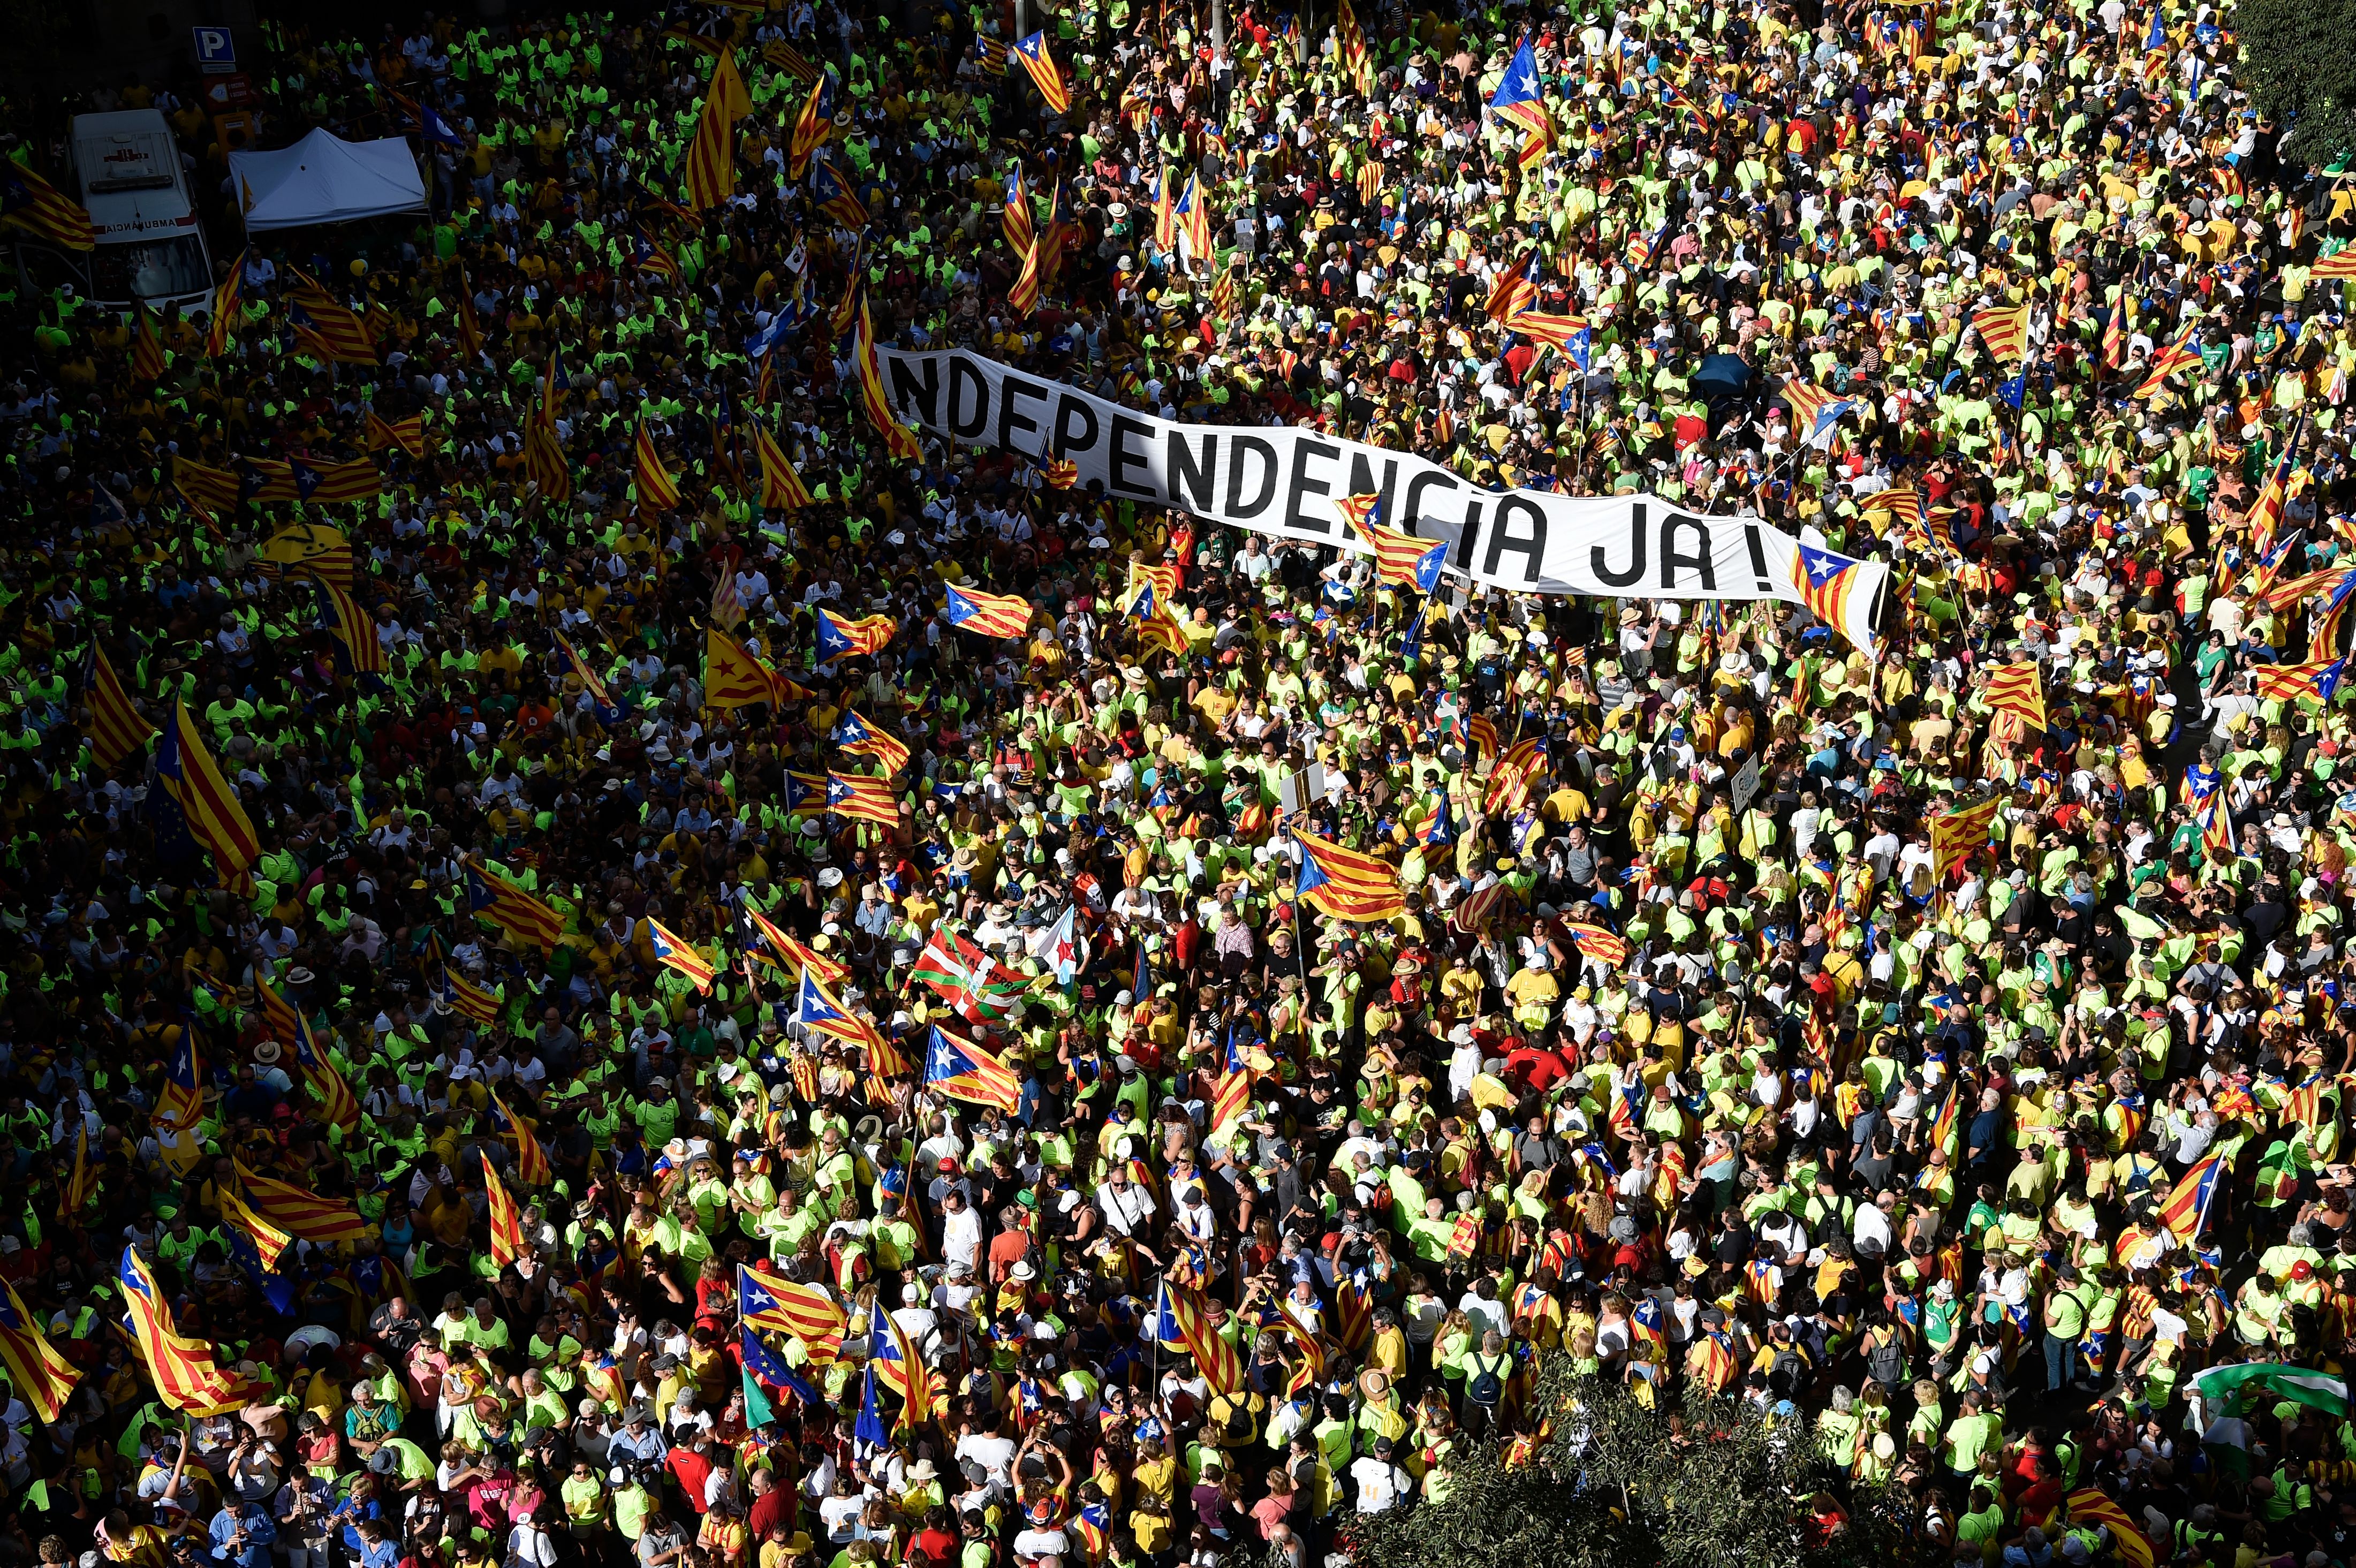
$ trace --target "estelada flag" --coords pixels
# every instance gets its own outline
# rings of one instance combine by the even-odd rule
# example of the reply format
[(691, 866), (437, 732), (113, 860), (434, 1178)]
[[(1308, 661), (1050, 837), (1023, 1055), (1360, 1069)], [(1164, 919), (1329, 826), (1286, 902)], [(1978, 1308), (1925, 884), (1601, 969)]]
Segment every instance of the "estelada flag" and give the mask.
[(552, 908), (512, 881), (480, 862), (463, 862), (470, 912), (492, 923), (513, 940), (531, 942), (552, 952), (563, 933), (563, 919)]
[(1997, 795), (1966, 807), (1930, 817), (1931, 846), (1936, 875), (1943, 878), (1965, 864), (1988, 843), (1989, 830), (2003, 804), (2003, 797)]
[(88, 252), (95, 248), (95, 231), (89, 211), (26, 165), (10, 158), (0, 158), (0, 224), (14, 225), (42, 240), (67, 249)]
[(119, 1262), (116, 1281), (126, 1307), (125, 1324), (155, 1385), (159, 1400), (171, 1409), (198, 1416), (230, 1413), (271, 1394), (269, 1387), (220, 1368), (211, 1347), (178, 1334), (164, 1295), (135, 1247), (126, 1246)]
[(853, 710), (846, 709), (833, 735), (833, 740), (848, 754), (871, 756), (883, 764), (886, 779), (895, 776), (906, 767), (911, 754), (908, 746)]
[(830, 771), (826, 809), (850, 819), (868, 822), (888, 828), (899, 825), (899, 807), (888, 783), (884, 779)]
[(1395, 868), (1382, 859), (1296, 830), (1294, 836), (1303, 854), (1296, 894), (1312, 906), (1335, 918), (1360, 923), (1392, 919), (1405, 912), (1404, 894)]
[(669, 930), (659, 922), (649, 918), (647, 922), (653, 951), (659, 961), (687, 978), (700, 993), (708, 993), (716, 971), (691, 944)]
[(1586, 957), (1609, 965), (1616, 966), (1624, 963), (1631, 950), (1625, 940), (1601, 927), (1581, 923), (1568, 923), (1566, 929), (1578, 950)]
[(1031, 602), (1019, 595), (999, 595), (951, 585), (947, 587), (947, 611), (951, 624), (961, 629), (995, 638), (1018, 639), (1024, 635), (1034, 608)]
[(518, 1176), (519, 1183), (529, 1189), (547, 1187), (553, 1180), (552, 1166), (548, 1155), (536, 1136), (534, 1123), (517, 1116), (495, 1092), (488, 1096), (498, 1119), (518, 1144)]
[(2040, 668), (2034, 661), (2025, 661), (1996, 667), (1990, 672), (1984, 694), (1991, 711), (2015, 713), (2032, 729), (2044, 730), (2048, 725), (2048, 716), (2043, 695)]
[(1069, 111), (1069, 95), (1050, 51), (1044, 31), (1040, 31), (1016, 41), (1012, 49), (1034, 82), (1052, 113), (1060, 116)]
[(1011, 1113), (1018, 1107), (1021, 1091), (1020, 1079), (1011, 1068), (979, 1045), (960, 1039), (934, 1026), (926, 1057), (925, 1087), (967, 1102), (995, 1107)]
[(872, 655), (888, 644), (897, 629), (898, 622), (889, 616), (873, 615), (849, 622), (822, 607), (817, 611), (817, 646), (819, 663), (830, 663), (839, 658)]
[(768, 960), (777, 967), (797, 973), (805, 969), (816, 974), (824, 984), (840, 985), (851, 976), (849, 967), (826, 957), (776, 926), (775, 922), (748, 904), (745, 909), (747, 919), (776, 956)]
[(739, 1316), (745, 1324), (787, 1333), (802, 1341), (811, 1364), (823, 1365), (836, 1360), (847, 1331), (847, 1316), (823, 1285), (797, 1283), (758, 1264), (740, 1263), (738, 1273)]

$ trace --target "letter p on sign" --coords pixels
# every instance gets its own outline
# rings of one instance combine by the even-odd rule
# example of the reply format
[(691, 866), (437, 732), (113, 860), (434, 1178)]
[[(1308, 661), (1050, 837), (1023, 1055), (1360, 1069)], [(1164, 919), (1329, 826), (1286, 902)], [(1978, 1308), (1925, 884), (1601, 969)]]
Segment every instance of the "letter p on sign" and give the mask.
[(196, 56), (201, 71), (208, 74), (229, 73), (237, 70), (231, 31), (226, 27), (199, 26), (192, 29)]

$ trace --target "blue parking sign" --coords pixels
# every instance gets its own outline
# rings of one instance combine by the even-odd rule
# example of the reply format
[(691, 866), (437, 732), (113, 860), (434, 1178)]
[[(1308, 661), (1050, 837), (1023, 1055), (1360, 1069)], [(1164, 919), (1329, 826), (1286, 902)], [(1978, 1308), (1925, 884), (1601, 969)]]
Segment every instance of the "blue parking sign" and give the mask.
[(196, 55), (200, 70), (208, 74), (234, 72), (237, 69), (231, 31), (226, 27), (198, 26), (192, 28)]

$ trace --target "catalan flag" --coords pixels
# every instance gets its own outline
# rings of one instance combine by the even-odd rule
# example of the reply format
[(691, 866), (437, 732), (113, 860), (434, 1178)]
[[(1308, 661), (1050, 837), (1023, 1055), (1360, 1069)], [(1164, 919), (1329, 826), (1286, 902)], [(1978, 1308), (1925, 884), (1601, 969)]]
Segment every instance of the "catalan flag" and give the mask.
[(550, 502), (560, 504), (569, 500), (571, 493), (569, 468), (554, 416), (559, 394), (565, 383), (559, 353), (552, 352), (544, 373), (541, 398), (525, 431), (526, 477)]
[(1601, 927), (1578, 922), (1567, 922), (1566, 927), (1574, 946), (1584, 957), (1607, 965), (1615, 967), (1625, 963), (1632, 948), (1625, 940)]
[(1349, 0), (1339, 0), (1335, 17), (1343, 62), (1349, 80), (1359, 96), (1371, 98), (1375, 91), (1376, 74), (1365, 35)]
[(481, 919), (490, 922), (513, 940), (530, 943), (552, 952), (563, 932), (563, 921), (553, 909), (513, 882), (478, 861), (467, 860), (463, 866), (470, 911)]
[(2029, 306), (2021, 306), (1990, 307), (1976, 311), (1971, 319), (1971, 326), (1977, 333), (1983, 347), (1997, 361), (2017, 363), (2026, 360), (2029, 349)]
[(2332, 702), (2344, 677), (2345, 658), (2288, 665), (2256, 664), (2253, 667), (2257, 693), (2264, 698), (2289, 701), (2310, 699), (2325, 703)]
[(853, 342), (853, 360), (857, 367), (862, 402), (872, 424), (884, 438), (892, 456), (910, 462), (921, 460), (924, 452), (916, 436), (893, 414), (884, 389), (876, 351), (874, 332), (867, 301), (862, 294), (857, 308), (857, 328)]
[(282, 1001), (278, 1004), (293, 1016), (290, 1038), (300, 1070), (309, 1089), (320, 1100), (322, 1119), (348, 1134), (358, 1131), (361, 1122), (361, 1110), (348, 1083), (325, 1052), (319, 1048), (310, 1022), (301, 1012)]
[(85, 715), (83, 728), (101, 771), (111, 772), (131, 756), (144, 749), (157, 733), (156, 727), (137, 710), (94, 638), (85, 664), (84, 685)]
[(1207, 194), (1202, 190), (1198, 177), (1190, 177), (1187, 188), (1180, 199), (1176, 211), (1181, 235), (1191, 256), (1198, 263), (1207, 263), (1213, 259), (1211, 214)]
[(10, 158), (0, 157), (0, 225), (12, 225), (45, 242), (69, 250), (90, 251), (95, 249), (95, 231), (89, 212), (26, 165)]
[(1956, 1079), (1951, 1082), (1949, 1092), (1934, 1121), (1930, 1136), (1930, 1148), (1944, 1152), (1951, 1162), (1957, 1156), (1961, 1124), (1962, 1080)]
[(931, 1029), (925, 1064), (925, 1087), (969, 1103), (995, 1107), (1011, 1114), (1018, 1108), (1022, 1083), (1015, 1071), (979, 1045), (960, 1039), (935, 1026)]
[(798, 81), (807, 81), (815, 80), (819, 73), (818, 67), (812, 63), (793, 45), (783, 39), (771, 39), (763, 46), (763, 57), (769, 63), (777, 67)]
[(174, 720), (165, 731), (156, 754), (156, 779), (162, 787), (160, 796), (150, 796), (170, 822), (212, 855), (223, 886), (241, 886), (261, 853), (254, 829), (235, 790), (223, 779), (203, 742), (201, 733), (184, 701), (177, 704)]
[(2187, 1245), (2196, 1242), (2203, 1228), (2217, 1188), (2227, 1169), (2223, 1156), (2211, 1154), (2190, 1168), (2174, 1186), (2161, 1208), (2160, 1217), (2169, 1229)]
[(726, 203), (734, 196), (735, 184), (734, 121), (746, 112), (747, 96), (729, 46), (716, 50), (705, 100), (688, 149), (685, 170), (686, 206), (698, 212)]
[(676, 510), (680, 504), (680, 495), (675, 480), (666, 467), (642, 417), (637, 424), (634, 440), (634, 474), (637, 501), (642, 509)]
[(2030, 660), (1995, 667), (1990, 671), (1983, 694), (1991, 711), (2017, 714), (2030, 729), (2044, 730), (2049, 725), (2039, 665)]
[(840, 985), (850, 979), (851, 972), (848, 967), (819, 953), (777, 926), (765, 915), (748, 905), (744, 911), (749, 923), (776, 956), (767, 960), (780, 969), (798, 973), (807, 972), (815, 974), (824, 985)]
[(142, 302), (135, 306), (137, 324), (132, 352), (131, 366), (133, 376), (139, 381), (152, 382), (161, 379), (166, 371), (166, 351), (153, 316)]
[(248, 252), (241, 252), (214, 293), (208, 327), (206, 351), (209, 358), (219, 359), (224, 356), (241, 321), (242, 310), (241, 294), (243, 271)]
[(2130, 395), (2138, 400), (2148, 398), (2162, 390), (2170, 375), (2202, 363), (2197, 349), (2198, 327), (2189, 328), (2163, 349), (2152, 361), (2144, 379)]
[(1231, 1398), (1241, 1394), (1246, 1386), (1244, 1370), (1235, 1350), (1210, 1325), (1201, 1294), (1191, 1287), (1170, 1283), (1165, 1277), (1157, 1304), (1155, 1336), (1163, 1345), (1183, 1348), (1194, 1359), (1197, 1368), (1216, 1395)]
[(232, 1169), (245, 1198), (257, 1214), (280, 1230), (320, 1244), (357, 1240), (366, 1232), (367, 1225), (348, 1200), (325, 1197), (295, 1187), (257, 1175), (238, 1160)]
[(95, 1192), (101, 1172), (90, 1160), (88, 1126), (86, 1120), (76, 1129), (74, 1162), (60, 1198), (58, 1218), (61, 1223), (75, 1223)]
[(1165, 594), (1151, 580), (1137, 583), (1122, 608), (1123, 618), (1134, 623), (1141, 640), (1158, 646), (1183, 660), (1191, 651), (1191, 644), (1183, 623), (1178, 620)]
[(715, 628), (707, 628), (706, 705), (715, 709), (727, 710), (759, 704), (782, 705), (809, 697), (810, 692), (773, 671), (739, 640)]
[(947, 589), (947, 613), (952, 626), (983, 636), (1017, 639), (1024, 635), (1035, 607), (1020, 595), (1000, 595), (950, 585)]
[(2225, 789), (2220, 787), (2210, 790), (2195, 807), (2195, 820), (2201, 830), (2201, 842), (2204, 858), (2215, 862), (2233, 859), (2237, 853)]
[(1333, 503), (1355, 533), (1375, 553), (1379, 582), (1395, 585), (1412, 586), (1429, 594), (1438, 586), (1446, 560), (1446, 542), (1427, 541), (1383, 524), (1379, 495), (1351, 495)]
[(797, 181), (806, 177), (811, 155), (831, 137), (835, 80), (832, 70), (825, 70), (812, 86), (798, 114), (791, 132), (788, 177)]
[(1503, 324), (1507, 330), (1520, 334), (1565, 353), (1570, 353), (1577, 340), (1590, 330), (1590, 323), (1583, 317), (1544, 313), (1522, 308), (1509, 316)]
[(739, 1317), (747, 1326), (787, 1333), (803, 1343), (811, 1365), (827, 1365), (836, 1360), (847, 1331), (847, 1315), (823, 1285), (797, 1283), (759, 1265), (739, 1263), (737, 1287)]
[(905, 1402), (900, 1427), (912, 1430), (922, 1427), (933, 1419), (932, 1388), (926, 1366), (897, 1320), (884, 1311), (880, 1299), (871, 1305), (870, 1346), (872, 1363), (884, 1384)]
[(716, 971), (693, 946), (650, 918), (646, 921), (652, 948), (659, 961), (686, 977), (700, 993), (708, 993)]
[(821, 607), (816, 613), (818, 661), (823, 665), (843, 658), (873, 655), (891, 641), (899, 625), (892, 616), (873, 615), (853, 621), (845, 621)]
[(2065, 1499), (2068, 1520), (2072, 1525), (2084, 1524), (2108, 1527), (2115, 1553), (2125, 1568), (2153, 1568), (2157, 1559), (2154, 1545), (2140, 1527), (2117, 1502), (2096, 1487), (2087, 1487), (2069, 1493)]
[(505, 1004), (501, 996), (470, 983), (462, 976), (452, 973), (445, 967), (441, 972), (436, 998), (453, 1012), (478, 1025), (487, 1026), (496, 1023), (504, 1012)]
[(908, 746), (853, 710), (846, 709), (831, 738), (848, 754), (871, 756), (883, 764), (886, 779), (896, 775), (906, 767), (910, 757)]
[(12, 1283), (0, 1278), (0, 1369), (5, 1369), (13, 1387), (44, 1424), (57, 1423), (72, 1389), (81, 1375), (75, 1367), (49, 1345), (36, 1318), (27, 1309)]
[(774, 435), (756, 423), (752, 427), (761, 474), (761, 504), (765, 507), (797, 510), (811, 505), (813, 499)]
[(1533, 136), (1551, 140), (1555, 128), (1544, 105), (1532, 44), (1526, 35), (1511, 57), (1489, 101), (1487, 109), (1502, 122), (1518, 125)]
[(316, 345), (314, 355), (329, 361), (373, 366), (380, 362), (375, 341), (363, 319), (301, 269), (292, 269), (294, 284), (286, 295), (299, 327), (307, 330)]
[(518, 1146), (517, 1177), (519, 1184), (528, 1189), (540, 1189), (550, 1186), (554, 1179), (552, 1163), (545, 1150), (536, 1136), (534, 1124), (516, 1115), (494, 1091), (489, 1097), (496, 1120), (507, 1133), (514, 1138)]
[(1988, 844), (1990, 830), (2003, 803), (2002, 796), (1993, 796), (1973, 804), (1932, 815), (1929, 821), (1932, 854), (1937, 875), (1944, 877), (1966, 864)]
[(1069, 95), (1050, 51), (1045, 33), (1040, 30), (1012, 44), (1012, 52), (1033, 81), (1051, 113), (1056, 115), (1066, 114), (1070, 106)]
[(1527, 798), (1530, 783), (1546, 766), (1547, 747), (1543, 737), (1530, 737), (1518, 741), (1499, 758), (1491, 772), (1483, 800), (1483, 811), (1492, 814), (1517, 810)]
[(1020, 318), (1027, 318), (1036, 311), (1039, 302), (1041, 285), (1039, 245), (1035, 239), (1023, 247), (1020, 270), (1010, 287), (1007, 298), (1008, 307)]
[(495, 1263), (502, 1268), (513, 1262), (525, 1250), (519, 1208), (486, 1153), (480, 1153), (486, 1192), (490, 1249)]
[(293, 1244), (294, 1238), (256, 1213), (232, 1188), (221, 1188), (218, 1194), (222, 1219), (244, 1235), (253, 1247), (262, 1271), (274, 1270), (287, 1248)]
[(177, 1331), (164, 1295), (135, 1247), (125, 1246), (119, 1263), (116, 1282), (126, 1307), (125, 1324), (160, 1399), (169, 1409), (198, 1416), (230, 1414), (272, 1394), (268, 1385), (223, 1370), (216, 1362), (211, 1346), (187, 1338)]
[(313, 585), (320, 596), (322, 625), (335, 636), (349, 671), (356, 675), (383, 675), (390, 671), (389, 657), (378, 635), (375, 622), (347, 590), (323, 578), (315, 580)]
[(1001, 231), (1011, 253), (1023, 255), (1030, 252), (1035, 238), (1033, 212), (1022, 166), (1018, 162), (1010, 172), (1001, 217)]
[(371, 450), (399, 449), (414, 460), (422, 461), (426, 454), (422, 416), (411, 415), (398, 421), (387, 421), (370, 409), (366, 415), (367, 444)]
[(899, 825), (899, 807), (887, 781), (880, 779), (830, 771), (826, 800), (827, 810), (852, 820), (868, 822), (888, 828)]
[(1847, 618), (1852, 589), (1861, 575), (1858, 561), (1801, 542), (1794, 544), (1791, 580), (1800, 601), (1827, 626), (1849, 636)]
[(1395, 869), (1387, 861), (1298, 831), (1293, 835), (1303, 854), (1295, 893), (1315, 908), (1336, 918), (1361, 923), (1388, 920), (1405, 913), (1404, 895)]
[(2325, 281), (2343, 281), (2356, 278), (2356, 242), (2348, 242), (2331, 255), (2319, 260), (2310, 270), (2310, 278)]
[(870, 219), (868, 209), (843, 175), (826, 156), (820, 155), (812, 160), (809, 184), (813, 198), (820, 209), (847, 229), (862, 230)]

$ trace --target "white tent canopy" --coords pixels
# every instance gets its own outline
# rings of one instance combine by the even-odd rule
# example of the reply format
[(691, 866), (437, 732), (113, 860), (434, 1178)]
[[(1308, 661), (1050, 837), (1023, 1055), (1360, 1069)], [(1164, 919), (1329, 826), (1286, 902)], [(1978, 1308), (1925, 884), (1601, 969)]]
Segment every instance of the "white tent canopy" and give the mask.
[(324, 129), (315, 129), (294, 146), (271, 151), (236, 151), (229, 156), (234, 188), (249, 233), (309, 225), (350, 221), (393, 213), (428, 209), (425, 190), (415, 158), (404, 138), (395, 137), (362, 143), (343, 142)]

